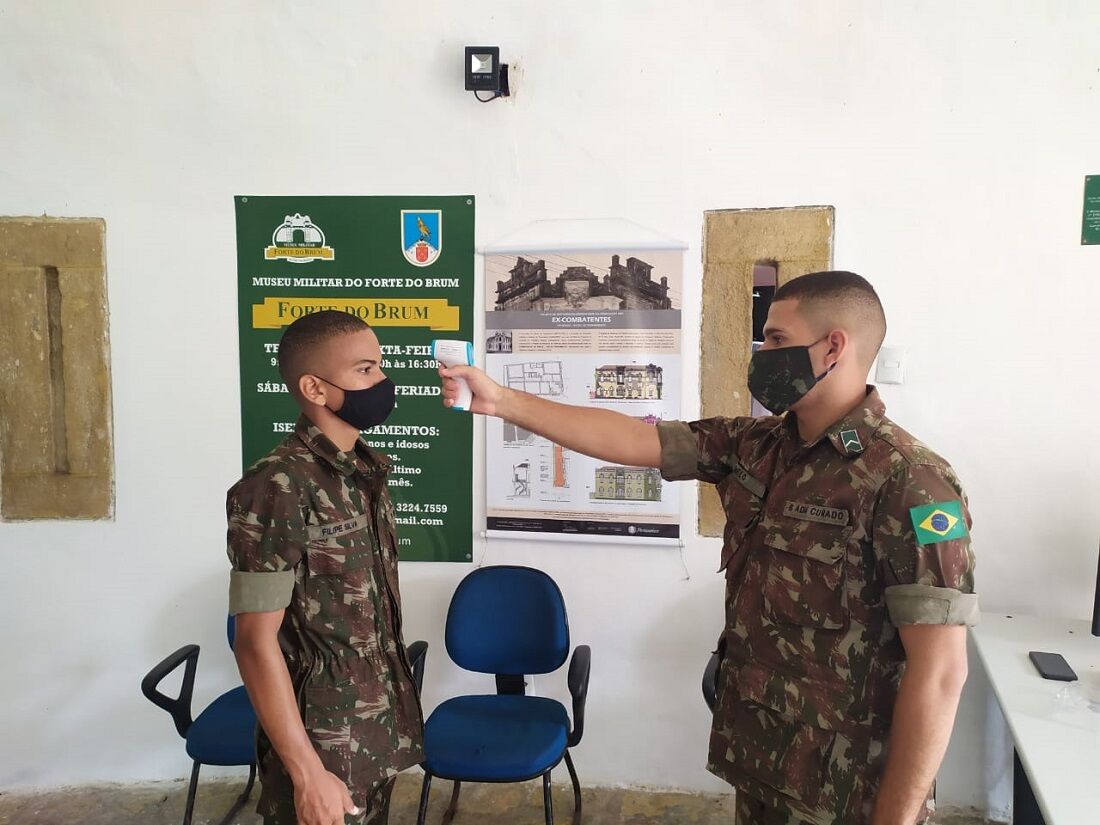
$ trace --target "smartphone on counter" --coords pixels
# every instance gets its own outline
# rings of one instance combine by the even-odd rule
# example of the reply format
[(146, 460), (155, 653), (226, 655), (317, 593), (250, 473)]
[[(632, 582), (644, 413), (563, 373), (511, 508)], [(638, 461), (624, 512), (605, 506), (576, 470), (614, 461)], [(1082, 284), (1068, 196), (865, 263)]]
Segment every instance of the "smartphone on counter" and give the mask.
[(1054, 653), (1031, 651), (1029, 657), (1041, 676), (1045, 679), (1068, 682), (1076, 681), (1078, 677), (1066, 661), (1062, 655)]

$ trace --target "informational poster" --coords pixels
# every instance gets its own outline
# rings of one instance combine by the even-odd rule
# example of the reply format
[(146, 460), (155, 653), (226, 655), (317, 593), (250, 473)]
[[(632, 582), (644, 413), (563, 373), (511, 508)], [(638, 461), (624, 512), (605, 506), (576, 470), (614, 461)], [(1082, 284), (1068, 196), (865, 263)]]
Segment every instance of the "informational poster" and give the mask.
[[(607, 249), (569, 249), (566, 238), (561, 247), (502, 252), (486, 251), (486, 368), (492, 377), (505, 386), (559, 402), (617, 411), (651, 425), (680, 417), (682, 252), (680, 248), (640, 249), (608, 245)], [(663, 481), (658, 469), (619, 466), (581, 455), (497, 418), (487, 421), (487, 528), (493, 533), (578, 534), (636, 540), (679, 541), (679, 486)]]
[(1100, 244), (1100, 175), (1090, 175), (1085, 178), (1084, 204), (1083, 210), (1082, 239), (1082, 245), (1091, 245)]
[(383, 370), (397, 385), (397, 405), (389, 420), (365, 433), (372, 447), (394, 461), (388, 484), (396, 509), (401, 560), (466, 562), (472, 559), (472, 416), (444, 409), (430, 342), (435, 338), (472, 340), (474, 279), (474, 201), (473, 197), (246, 196), (235, 197), (239, 289), (238, 293), (243, 466), (248, 467), (293, 432), (299, 411), (278, 373), (278, 343), (286, 326), (305, 314), (330, 309), (354, 313), (372, 326), (381, 344)]

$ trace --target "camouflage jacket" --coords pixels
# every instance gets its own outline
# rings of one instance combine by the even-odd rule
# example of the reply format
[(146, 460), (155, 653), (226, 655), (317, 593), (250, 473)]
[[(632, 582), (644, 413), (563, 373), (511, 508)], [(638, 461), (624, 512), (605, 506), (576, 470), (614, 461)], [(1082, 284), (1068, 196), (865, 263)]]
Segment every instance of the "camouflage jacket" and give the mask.
[[(345, 780), (356, 800), (376, 782), (422, 761), (422, 712), (402, 638), (394, 509), (385, 484), (391, 464), (360, 441), (353, 452), (342, 453), (321, 431), (302, 418), (291, 436), (249, 469), (228, 494), (228, 552), (231, 563), (230, 613), (286, 610), (279, 638), (307, 731), (326, 769)], [(261, 734), (259, 759), (277, 759)]]
[(905, 658), (897, 627), (906, 624), (973, 624), (977, 616), (967, 501), (957, 477), (945, 461), (885, 417), (885, 406), (871, 387), (864, 403), (812, 444), (802, 444), (794, 416), (661, 423), (662, 473), (668, 480), (697, 479), (716, 484), (727, 518), (721, 564), (727, 580), (726, 619), (708, 769), (751, 796), (813, 822), (853, 824), (868, 821), (884, 766), (889, 729)]

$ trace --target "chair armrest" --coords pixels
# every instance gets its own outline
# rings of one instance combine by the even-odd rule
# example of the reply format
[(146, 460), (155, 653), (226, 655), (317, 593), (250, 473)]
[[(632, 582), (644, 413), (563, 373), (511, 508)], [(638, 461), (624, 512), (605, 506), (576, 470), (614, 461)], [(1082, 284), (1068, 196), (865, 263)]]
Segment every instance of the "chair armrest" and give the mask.
[(573, 702), (573, 729), (570, 735), (568, 743), (570, 748), (580, 743), (584, 730), (585, 708), (589, 682), (591, 663), (591, 648), (586, 645), (580, 645), (575, 649), (570, 662), (568, 677), (568, 686)]
[[(196, 670), (200, 649), (198, 645), (191, 644), (183, 647), (167, 657), (150, 671), (142, 680), (141, 689), (144, 696), (157, 706), (169, 712), (181, 737), (185, 737), (192, 723), (191, 706)], [(158, 690), (159, 682), (185, 662), (186, 666), (178, 698), (173, 699)]]
[(429, 645), (426, 641), (419, 640), (408, 646), (407, 650), (414, 682), (418, 696), (422, 691), (422, 686), (426, 662), (426, 656)]
[(717, 681), (717, 675), (720, 659), (719, 653), (715, 652), (711, 656), (705, 669), (702, 679), (702, 691), (704, 699), (709, 709), (713, 712), (716, 701)]

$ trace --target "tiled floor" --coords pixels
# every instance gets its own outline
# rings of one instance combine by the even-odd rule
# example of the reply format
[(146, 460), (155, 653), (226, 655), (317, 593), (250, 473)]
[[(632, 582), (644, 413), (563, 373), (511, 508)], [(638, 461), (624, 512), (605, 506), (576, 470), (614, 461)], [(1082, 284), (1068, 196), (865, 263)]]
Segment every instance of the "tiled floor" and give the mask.
[[(162, 783), (139, 786), (112, 786), (61, 790), (42, 794), (0, 794), (0, 825), (179, 825), (182, 819), (186, 787), (181, 783)], [(708, 795), (593, 788), (584, 790), (584, 825), (730, 825), (733, 821), (732, 795)], [(541, 784), (534, 782), (521, 785), (470, 785), (463, 788), (456, 825), (543, 825)], [(210, 780), (201, 784), (193, 825), (215, 825), (243, 787), (243, 783)], [(415, 823), (420, 784), (420, 774), (412, 772), (399, 778), (390, 817), (390, 825), (411, 825)], [(438, 825), (450, 796), (450, 783), (436, 780), (427, 822)], [(568, 787), (554, 786), (555, 821), (567, 825), (572, 821), (572, 794)], [(980, 825), (981, 819), (948, 815), (939, 820), (939, 825)], [(252, 812), (255, 798), (235, 821), (238, 825), (259, 825), (260, 819)]]

